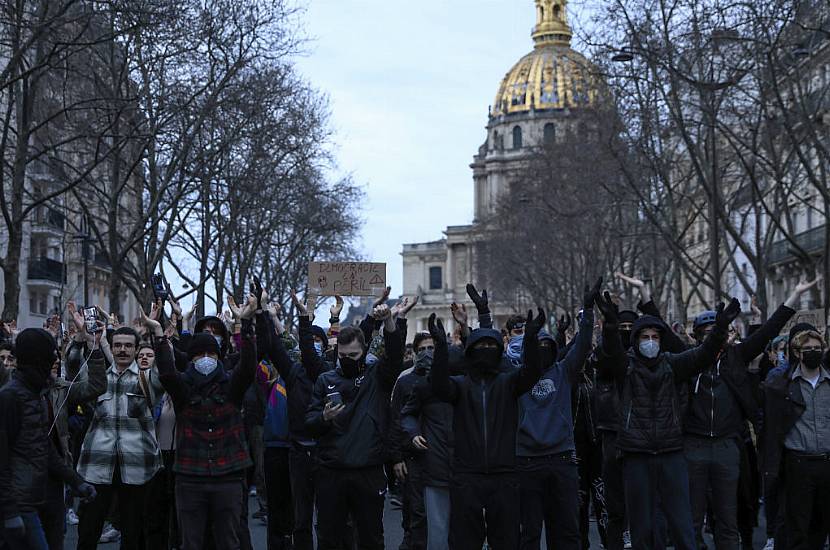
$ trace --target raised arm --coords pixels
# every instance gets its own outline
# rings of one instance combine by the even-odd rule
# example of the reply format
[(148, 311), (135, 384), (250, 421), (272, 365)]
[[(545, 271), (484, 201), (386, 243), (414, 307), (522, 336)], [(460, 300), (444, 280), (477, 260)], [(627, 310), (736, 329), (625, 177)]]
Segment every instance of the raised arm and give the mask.
[(449, 373), (448, 350), (448, 346), (446, 334), (443, 324), (440, 320), (436, 320), (436, 316), (434, 312), (430, 316), (428, 324), (429, 331), (435, 344), (435, 349), (433, 359), (433, 364), (430, 373), (431, 388), (437, 398), (443, 401), (452, 403), (456, 401), (457, 397), (457, 387), (455, 381), (451, 379)]
[(403, 369), (403, 364), (404, 344), (398, 332), (397, 324), (395, 320), (392, 316), (391, 311), (386, 305), (382, 305), (376, 308), (376, 316), (382, 320), (383, 324), (383, 331), (385, 354), (385, 360), (378, 366), (377, 375), (382, 385), (391, 393), (396, 381)]
[(728, 327), (737, 317), (740, 313), (740, 303), (734, 297), (726, 308), (723, 303), (718, 305), (714, 329), (705, 339), (701, 345), (679, 354), (669, 354), (669, 362), (677, 380), (686, 380), (696, 375), (709, 365), (714, 364), (726, 340)]
[(239, 362), (236, 368), (232, 372), (228, 390), (228, 399), (241, 408), (243, 402), (245, 393), (254, 381), (257, 367), (257, 351), (253, 323), (249, 317), (242, 317), (241, 340), (241, 350)]
[(809, 282), (803, 282), (796, 286), (792, 293), (782, 305), (774, 312), (772, 316), (738, 346), (743, 362), (748, 363), (763, 352), (770, 341), (776, 337), (795, 313), (799, 305), (802, 295), (817, 285), (819, 278)]
[(258, 312), (256, 315), (256, 347), (265, 351), (267, 356), (284, 380), (288, 383), (289, 377), (293, 364), (286, 350), (281, 337), (277, 336), (272, 321), (271, 316), (266, 312)]
[(601, 297), (597, 298), (596, 304), (603, 317), (603, 324), (601, 342), (595, 353), (597, 373), (600, 378), (621, 378), (625, 375), (627, 364), (626, 351), (623, 346), (619, 331), (618, 307), (612, 301), (609, 293), (605, 292)]
[(517, 397), (532, 389), (534, 385), (538, 382), (542, 372), (541, 358), (539, 350), (538, 334), (545, 322), (546, 318), (544, 310), (538, 307), (538, 315), (534, 319), (532, 310), (528, 311), (527, 320), (525, 326), (525, 335), (523, 339), (523, 346), (522, 365), (515, 374), (516, 379), (514, 393)]
[(468, 295), (475, 305), (478, 313), (480, 328), (492, 328), (493, 325), (491, 313), (489, 307), (489, 302), (486, 289), (483, 289), (481, 293), (479, 293), (474, 285), (469, 282), (466, 286), (466, 290)]

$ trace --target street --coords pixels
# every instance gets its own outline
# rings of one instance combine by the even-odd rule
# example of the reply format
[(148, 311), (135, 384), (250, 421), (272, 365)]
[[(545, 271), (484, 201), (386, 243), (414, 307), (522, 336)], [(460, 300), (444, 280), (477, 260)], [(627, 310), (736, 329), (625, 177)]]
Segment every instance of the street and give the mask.
[[(384, 517), (384, 527), (387, 550), (397, 550), (403, 538), (403, 532), (401, 526), (400, 511), (391, 508), (388, 498)], [(255, 550), (266, 550), (266, 526), (259, 520), (250, 517), (249, 524), (253, 546)], [(763, 512), (759, 516), (760, 525), (755, 530), (754, 535), (753, 548), (759, 549), (763, 547), (766, 539), (763, 521)], [(66, 545), (67, 550), (75, 549), (77, 539), (76, 535), (77, 531), (77, 526), (68, 526), (67, 532)], [(595, 523), (592, 519), (591, 528), (591, 548), (600, 549), (601, 547)], [(108, 544), (100, 544), (98, 548), (115, 550), (119, 548), (118, 542)], [(706, 534), (705, 539), (709, 548), (715, 548), (710, 534)], [(255, 498), (250, 498), (251, 512), (256, 510)], [(547, 549), (543, 537), (542, 548)]]

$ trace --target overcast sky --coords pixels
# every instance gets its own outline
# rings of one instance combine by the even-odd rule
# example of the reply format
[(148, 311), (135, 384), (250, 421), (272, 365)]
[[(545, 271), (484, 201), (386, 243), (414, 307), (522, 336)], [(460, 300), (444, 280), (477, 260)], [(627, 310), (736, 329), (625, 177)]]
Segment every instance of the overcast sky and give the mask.
[[(307, 0), (303, 23), (310, 39), (306, 55), (296, 60), (300, 72), (329, 96), (339, 171), (352, 174), (366, 191), (362, 248), (367, 260), (388, 263), (388, 280), (395, 296), (401, 293), (402, 265), (400, 254), (403, 244), (441, 239), (446, 226), (470, 223), (473, 212), (472, 156), (485, 139), (488, 107), (493, 101), (501, 79), (519, 58), (533, 49), (530, 32), (535, 20), (534, 0), (424, 0), (417, 2), (378, 0)], [(578, 24), (577, 8), (574, 3), (568, 4), (572, 24)]]

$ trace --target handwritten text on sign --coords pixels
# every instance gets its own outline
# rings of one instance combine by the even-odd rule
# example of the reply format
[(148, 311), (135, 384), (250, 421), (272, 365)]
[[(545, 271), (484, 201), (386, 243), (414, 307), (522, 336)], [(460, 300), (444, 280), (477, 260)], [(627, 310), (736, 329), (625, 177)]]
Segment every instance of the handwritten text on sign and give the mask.
[(386, 263), (354, 262), (310, 262), (308, 271), (309, 291), (320, 296), (331, 296), (335, 295), (348, 296), (370, 296), (379, 295), (386, 286)]

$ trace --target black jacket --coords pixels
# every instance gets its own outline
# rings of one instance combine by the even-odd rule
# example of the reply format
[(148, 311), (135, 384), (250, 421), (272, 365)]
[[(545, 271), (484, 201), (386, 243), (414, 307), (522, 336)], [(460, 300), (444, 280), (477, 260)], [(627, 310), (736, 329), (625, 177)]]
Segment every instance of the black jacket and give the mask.
[(689, 434), (697, 436), (718, 438), (729, 437), (739, 437), (744, 428), (745, 420), (750, 420), (758, 428), (760, 404), (757, 399), (756, 389), (759, 383), (758, 376), (748, 373), (747, 366), (752, 360), (763, 352), (769, 342), (780, 333), (795, 311), (782, 304), (764, 324), (744, 341), (739, 344), (727, 346), (715, 361), (702, 372), (689, 381), (689, 406), (684, 421), (684, 430)]
[(424, 451), (411, 449), (422, 468), (424, 485), (434, 487), (447, 487), (452, 477), (451, 466), (454, 446), (453, 423), (453, 406), (435, 397), (430, 384), (418, 384), (411, 393), (401, 412), (401, 423), (410, 443), (415, 436), (423, 436), (426, 440), (428, 449)]
[[(795, 360), (787, 370), (774, 374), (766, 380), (763, 391), (764, 407), (764, 421), (760, 466), (762, 473), (765, 477), (778, 478), (782, 473), (782, 457), (784, 449), (784, 442), (787, 435), (806, 409), (804, 398), (800, 386), (800, 379), (792, 379), (793, 370), (801, 367)], [(830, 370), (830, 352), (826, 352), (822, 361), (822, 367), (826, 370)]]
[(4, 519), (18, 516), (23, 512), (34, 512), (47, 501), (47, 482), (50, 474), (77, 488), (83, 481), (66, 463), (58, 452), (56, 445), (57, 433), (53, 432), (53, 438), (47, 435), (51, 425), (44, 391), (34, 390), (18, 377), (13, 377), (0, 391), (0, 513)]
[(413, 371), (401, 375), (396, 382), (391, 397), (391, 409), (390, 413), (388, 462), (398, 463), (411, 454), (408, 443), (411, 439), (404, 430), (401, 422), (402, 410), (416, 387), (428, 385), (428, 380), (423, 372)]
[[(403, 367), (403, 344), (398, 331), (390, 333), (384, 331), (385, 357), (366, 369), (358, 378), (346, 378), (339, 367), (321, 374), (314, 385), (311, 403), (306, 415), (306, 428), (310, 434), (317, 437), (319, 464), (332, 468), (359, 468), (384, 464), (386, 456), (386, 439), (389, 422), (391, 391)], [(330, 421), (324, 420), (322, 414), (327, 400), (326, 395), (339, 391), (346, 409)]]
[[(538, 381), (542, 372), (536, 338), (526, 338), (524, 342), (524, 362), (521, 368), (484, 374), (467, 370), (468, 374), (460, 376), (450, 376), (448, 361), (448, 350), (446, 346), (437, 346), (430, 378), (432, 390), (439, 399), (453, 405), (453, 431), (456, 437), (453, 464), (453, 473), (508, 473), (515, 470), (517, 429), (519, 416), (519, 396), (531, 390)], [(468, 346), (475, 344), (475, 331), (469, 340)]]
[[(725, 339), (725, 332), (715, 329), (701, 345), (681, 353), (662, 352), (653, 360), (642, 357), (634, 348), (625, 353), (618, 353), (597, 363), (600, 375), (613, 378), (622, 389), (621, 400), (621, 416), (617, 441), (618, 448), (625, 452), (659, 454), (683, 449), (681, 400), (679, 387), (688, 379), (713, 362)], [(639, 331), (636, 323), (631, 337), (634, 342)], [(638, 322), (649, 320), (642, 318)]]
[(267, 315), (260, 315), (257, 319), (257, 341), (262, 342), (267, 356), (286, 383), (289, 426), (289, 436), (292, 442), (308, 445), (313, 443), (314, 439), (306, 427), (306, 413), (311, 402), (314, 385), (320, 374), (331, 370), (332, 366), (315, 352), (311, 320), (308, 316), (299, 316), (299, 331), (300, 363), (294, 363), (290, 358), (281, 338), (275, 334), (273, 324)]

